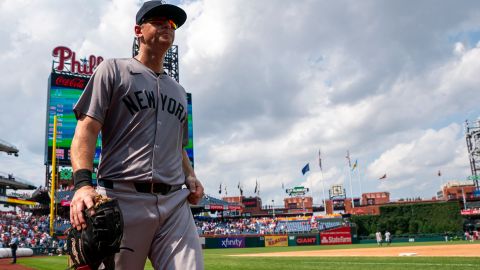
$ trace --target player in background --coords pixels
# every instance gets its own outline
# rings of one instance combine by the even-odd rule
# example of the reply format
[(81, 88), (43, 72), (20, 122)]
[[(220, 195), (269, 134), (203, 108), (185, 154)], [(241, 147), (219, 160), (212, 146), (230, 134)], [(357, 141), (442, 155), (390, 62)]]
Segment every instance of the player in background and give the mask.
[(375, 235), (376, 235), (376, 239), (378, 246), (382, 246), (382, 241), (383, 243), (382, 237), (382, 233), (379, 231), (377, 231)]
[(388, 245), (386, 246), (390, 246), (391, 242), (391, 233), (387, 230), (385, 233), (385, 243)]

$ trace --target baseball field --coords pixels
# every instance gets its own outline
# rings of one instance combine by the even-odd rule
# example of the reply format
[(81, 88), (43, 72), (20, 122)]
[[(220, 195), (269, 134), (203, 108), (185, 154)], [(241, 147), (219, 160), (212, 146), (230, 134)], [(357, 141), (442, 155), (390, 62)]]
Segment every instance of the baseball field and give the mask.
[[(375, 244), (367, 244), (332, 246), (274, 247), (262, 248), (226, 249), (208, 249), (204, 252), (206, 269), (217, 270), (237, 269), (256, 270), (286, 270), (309, 269), (342, 270), (366, 269), (371, 270), (405, 270), (409, 269), (434, 270), (445, 270), (480, 269), (480, 244), (461, 242), (444, 243), (439, 241), (430, 243), (401, 243), (380, 247)], [(0, 263), (0, 269), (11, 270), (31, 269), (46, 270), (66, 269), (66, 256), (48, 256), (45, 257), (20, 258), (19, 263), (28, 268), (9, 268), (13, 266)], [(149, 263), (144, 269), (153, 269)]]

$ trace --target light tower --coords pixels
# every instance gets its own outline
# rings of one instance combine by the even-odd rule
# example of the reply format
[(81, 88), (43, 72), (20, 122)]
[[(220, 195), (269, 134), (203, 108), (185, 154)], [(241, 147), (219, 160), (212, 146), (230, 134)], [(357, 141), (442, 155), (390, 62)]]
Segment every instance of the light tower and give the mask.
[(472, 176), (468, 178), (473, 179), (476, 189), (479, 190), (480, 170), (480, 118), (475, 123), (469, 124), (469, 122), (465, 120), (465, 129), (467, 148), (469, 157)]

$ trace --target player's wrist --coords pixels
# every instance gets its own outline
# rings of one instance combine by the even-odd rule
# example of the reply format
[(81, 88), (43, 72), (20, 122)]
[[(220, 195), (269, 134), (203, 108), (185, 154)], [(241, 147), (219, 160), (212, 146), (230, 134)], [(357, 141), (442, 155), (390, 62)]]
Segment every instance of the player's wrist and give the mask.
[(88, 186), (93, 187), (92, 182), (92, 171), (88, 169), (80, 169), (76, 171), (75, 170), (73, 177), (74, 183), (74, 187), (75, 191), (83, 187)]
[(195, 174), (196, 173), (189, 173), (187, 174), (186, 175), (186, 179), (187, 179), (191, 178), (189, 179), (193, 178), (196, 179), (197, 178)]

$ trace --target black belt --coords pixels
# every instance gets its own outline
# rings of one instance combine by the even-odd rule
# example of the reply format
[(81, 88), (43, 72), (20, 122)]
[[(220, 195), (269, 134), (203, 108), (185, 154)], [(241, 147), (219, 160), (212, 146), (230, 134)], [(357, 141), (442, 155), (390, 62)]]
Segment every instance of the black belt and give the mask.
[[(134, 182), (134, 186), (137, 192), (146, 193), (155, 193), (155, 194), (159, 193), (163, 195), (166, 195), (181, 189), (183, 185), (170, 185), (162, 183)], [(108, 180), (98, 180), (98, 185), (109, 189), (114, 189), (114, 181)]]

